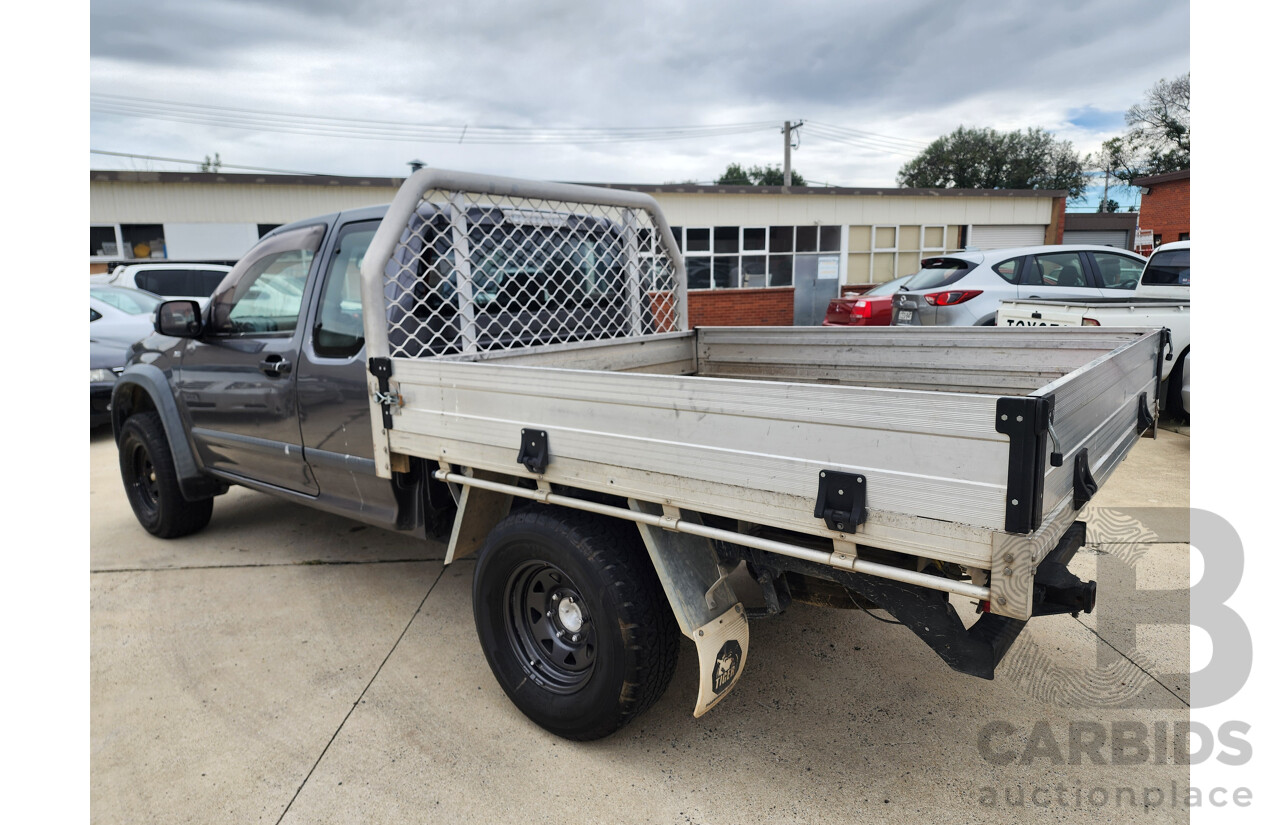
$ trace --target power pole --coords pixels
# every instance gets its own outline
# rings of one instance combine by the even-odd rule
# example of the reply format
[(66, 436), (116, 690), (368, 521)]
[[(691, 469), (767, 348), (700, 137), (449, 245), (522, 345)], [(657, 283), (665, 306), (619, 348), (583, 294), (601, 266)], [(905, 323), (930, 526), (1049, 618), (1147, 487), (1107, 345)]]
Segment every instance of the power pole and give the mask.
[(803, 121), (796, 122), (794, 127), (790, 121), (785, 121), (783, 130), (784, 138), (784, 156), (783, 185), (785, 189), (791, 187), (791, 155), (792, 143), (791, 134), (793, 130), (797, 130), (803, 125)]

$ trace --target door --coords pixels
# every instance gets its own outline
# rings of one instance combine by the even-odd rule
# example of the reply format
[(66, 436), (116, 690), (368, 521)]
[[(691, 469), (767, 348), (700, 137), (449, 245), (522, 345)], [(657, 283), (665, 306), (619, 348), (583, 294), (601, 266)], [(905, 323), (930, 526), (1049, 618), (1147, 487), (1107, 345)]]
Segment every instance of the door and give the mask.
[(1096, 283), (1104, 297), (1132, 297), (1135, 289), (1141, 278), (1146, 261), (1135, 257), (1118, 253), (1096, 252), (1089, 252), (1085, 255), (1092, 260)]
[(266, 238), (240, 261), (210, 300), (205, 331), (200, 338), (188, 340), (182, 354), (177, 387), (179, 401), (189, 418), (195, 445), (205, 466), (299, 492), (315, 494), (318, 489), (303, 456), (295, 378), (302, 334), (299, 323), (308, 276), (326, 227), (317, 224)]
[(977, 249), (1003, 249), (1045, 244), (1046, 225), (975, 225), (970, 227), (967, 240), (967, 246)]
[(793, 275), (794, 293), (794, 304), (793, 325), (798, 326), (822, 325), (828, 303), (838, 295), (839, 271), (839, 256), (809, 255), (795, 255)]
[(1021, 282), (1018, 288), (1018, 298), (1030, 299), (1073, 300), (1101, 298), (1101, 291), (1090, 284), (1085, 260), (1080, 252), (1055, 252), (1027, 256), (1021, 269)]
[(393, 484), (376, 476), (367, 380), (359, 269), (379, 223), (378, 219), (347, 224), (339, 228), (326, 261), (317, 264), (319, 298), (310, 333), (301, 350), (296, 380), (300, 422), (306, 464), (325, 498), (335, 506), (352, 511), (352, 517), (394, 528), (398, 510)]

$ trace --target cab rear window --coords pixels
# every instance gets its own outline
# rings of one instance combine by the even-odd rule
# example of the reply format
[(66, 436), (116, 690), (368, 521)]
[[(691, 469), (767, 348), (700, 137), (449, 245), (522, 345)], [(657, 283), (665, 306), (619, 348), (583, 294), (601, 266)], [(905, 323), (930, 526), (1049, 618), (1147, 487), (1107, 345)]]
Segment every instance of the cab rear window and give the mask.
[(1177, 250), (1156, 251), (1149, 260), (1142, 277), (1142, 284), (1147, 285), (1170, 285), (1189, 286), (1190, 278), (1190, 249), (1179, 249)]
[(960, 259), (940, 257), (923, 259), (921, 270), (902, 286), (906, 290), (913, 290), (930, 289), (949, 285), (957, 281), (970, 271), (976, 265), (971, 262)]

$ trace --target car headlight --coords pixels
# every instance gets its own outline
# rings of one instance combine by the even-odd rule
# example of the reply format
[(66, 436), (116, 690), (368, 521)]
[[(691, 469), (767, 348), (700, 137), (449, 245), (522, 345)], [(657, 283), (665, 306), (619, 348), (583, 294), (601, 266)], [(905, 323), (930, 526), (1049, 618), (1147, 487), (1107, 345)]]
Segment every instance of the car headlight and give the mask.
[(115, 373), (109, 369), (91, 369), (91, 383), (108, 382), (114, 382), (116, 378)]

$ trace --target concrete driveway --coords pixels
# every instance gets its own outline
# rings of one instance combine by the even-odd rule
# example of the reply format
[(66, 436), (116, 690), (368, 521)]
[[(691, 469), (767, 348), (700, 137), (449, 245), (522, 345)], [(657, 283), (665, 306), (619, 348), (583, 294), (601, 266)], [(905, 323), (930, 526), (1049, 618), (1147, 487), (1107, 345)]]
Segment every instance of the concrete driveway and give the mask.
[[(1092, 544), (1072, 565), (1082, 575), (1100, 569), (1120, 584), (1102, 581), (1095, 615), (1033, 620), (991, 682), (954, 673), (911, 633), (862, 613), (795, 606), (782, 617), (753, 622), (750, 656), (740, 684), (715, 710), (695, 720), (696, 656), (686, 640), (672, 688), (654, 708), (611, 739), (585, 745), (557, 739), (531, 724), (510, 705), (490, 674), (473, 630), (470, 601), (471, 562), (442, 567), (445, 550), (237, 488), (219, 499), (207, 530), (176, 542), (154, 539), (137, 526), (122, 491), (109, 432), (91, 437), (91, 810), (94, 823), (606, 822), (945, 822), (1189, 820), (1183, 800), (1190, 771), (1170, 754), (1187, 717), (1189, 436), (1163, 430), (1157, 440), (1143, 439), (1089, 510)], [(975, 608), (957, 599), (962, 616)]]

